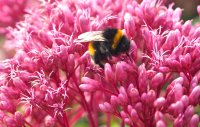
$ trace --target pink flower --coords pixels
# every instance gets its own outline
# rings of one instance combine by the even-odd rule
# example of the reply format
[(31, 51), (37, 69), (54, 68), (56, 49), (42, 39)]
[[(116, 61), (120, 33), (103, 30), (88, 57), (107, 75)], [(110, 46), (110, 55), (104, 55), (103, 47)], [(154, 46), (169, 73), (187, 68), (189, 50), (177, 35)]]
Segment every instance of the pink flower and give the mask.
[[(119, 0), (113, 1), (109, 0), (103, 1), (96, 0), (80, 1), (55, 0), (47, 1), (41, 0), (38, 6), (33, 6), (33, 9), (24, 17), (25, 19), (17, 23), (16, 27), (9, 29), (5, 46), (8, 50), (13, 48), (16, 52), (12, 58), (0, 62), (0, 123), (4, 126), (14, 127), (19, 126), (28, 126), (32, 127), (39, 126), (63, 126), (67, 127), (74, 126), (85, 116), (88, 121), (88, 126), (97, 127), (99, 123), (109, 126), (113, 120), (123, 127), (126, 125), (133, 127), (165, 127), (171, 125), (178, 127), (184, 126), (193, 127), (198, 126), (199, 122), (199, 117), (195, 110), (199, 106), (200, 94), (200, 89), (199, 85), (200, 77), (200, 49), (199, 44), (200, 36), (200, 27), (197, 25), (192, 25), (190, 21), (182, 22), (181, 17), (182, 10), (179, 8), (173, 9), (173, 4), (168, 7), (164, 6), (164, 1), (150, 0), (144, 0), (140, 3), (130, 0), (123, 1)], [(131, 44), (129, 53), (129, 57), (124, 54), (115, 57), (104, 65), (104, 69), (92, 63), (87, 51), (87, 43), (75, 43), (74, 41), (78, 35), (87, 31), (102, 30), (108, 27), (112, 27), (122, 29), (130, 40)], [(5, 19), (10, 17), (10, 15), (5, 15)], [(114, 117), (119, 117), (116, 121)]]

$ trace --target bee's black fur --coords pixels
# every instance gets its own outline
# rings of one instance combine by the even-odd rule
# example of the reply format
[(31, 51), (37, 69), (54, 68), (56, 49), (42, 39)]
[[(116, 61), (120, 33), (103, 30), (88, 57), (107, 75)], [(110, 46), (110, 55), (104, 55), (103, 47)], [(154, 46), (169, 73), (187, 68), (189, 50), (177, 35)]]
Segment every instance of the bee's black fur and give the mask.
[(103, 42), (95, 41), (93, 43), (93, 48), (96, 50), (94, 56), (93, 55), (94, 62), (100, 66), (100, 67), (104, 68), (104, 66), (102, 62), (103, 61), (107, 61), (108, 56), (111, 60), (112, 56), (112, 55), (116, 56), (120, 54), (120, 53), (127, 52), (128, 52), (128, 51), (130, 47), (130, 42), (126, 36), (124, 35), (122, 35), (121, 39), (120, 39), (118, 44), (116, 48), (114, 49), (112, 49), (113, 40), (115, 36), (117, 33), (118, 29), (112, 28), (107, 28), (103, 33), (103, 37), (106, 38), (107, 41)]
[(109, 43), (101, 42), (95, 41), (97, 42), (93, 42), (93, 46), (96, 51), (95, 52), (94, 57), (93, 55), (94, 62), (100, 66), (100, 67), (104, 68), (104, 66), (102, 62), (102, 61), (106, 61), (108, 57), (111, 58), (111, 54), (109, 50), (107, 44)]
[(108, 41), (112, 41), (114, 38), (117, 32), (117, 29), (115, 28), (109, 28), (105, 29), (105, 31), (103, 33), (103, 37), (107, 39)]
[(121, 39), (120, 40), (119, 44), (117, 45), (116, 49), (111, 49), (110, 51), (112, 55), (116, 56), (120, 54), (121, 53), (128, 51), (130, 47), (130, 42), (127, 38), (127, 37), (123, 35)]

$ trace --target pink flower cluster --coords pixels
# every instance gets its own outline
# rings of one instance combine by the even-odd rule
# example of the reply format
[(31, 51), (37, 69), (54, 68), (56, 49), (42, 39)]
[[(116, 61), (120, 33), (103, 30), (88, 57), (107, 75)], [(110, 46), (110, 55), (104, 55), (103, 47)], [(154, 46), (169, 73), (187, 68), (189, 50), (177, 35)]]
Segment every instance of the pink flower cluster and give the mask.
[(10, 26), (14, 27), (15, 23), (22, 19), (24, 14), (25, 14), (25, 9), (27, 4), (27, 0), (0, 0), (0, 17), (1, 15), (0, 22), (0, 34), (4, 34), (8, 31), (4, 28)]
[[(200, 29), (199, 25), (192, 25), (191, 21), (182, 22), (181, 17), (182, 10), (179, 8), (173, 9), (173, 5), (166, 7), (162, 0), (144, 0), (140, 3), (130, 0), (88, 0), (84, 1), (68, 0), (40, 0), (40, 4), (33, 9), (31, 13), (25, 16), (24, 21), (19, 22), (15, 28), (9, 30), (8, 40), (6, 40), (6, 48), (16, 50), (14, 57), (0, 62), (0, 127), (23, 127), (27, 126), (34, 127), (59, 127), (63, 126), (67, 127), (74, 126), (85, 116), (88, 121), (88, 126), (95, 127), (102, 125), (110, 126), (113, 120), (122, 127), (128, 125), (132, 127), (165, 127), (169, 126), (178, 127), (198, 127), (200, 119), (198, 113), (200, 101)], [(101, 30), (108, 27), (122, 28), (131, 42), (130, 57), (123, 54), (117, 57), (113, 57), (112, 61), (106, 63), (104, 69), (92, 63), (87, 51), (87, 43), (75, 43), (74, 41), (79, 34), (88, 31)], [(197, 8), (200, 15), (200, 7)]]

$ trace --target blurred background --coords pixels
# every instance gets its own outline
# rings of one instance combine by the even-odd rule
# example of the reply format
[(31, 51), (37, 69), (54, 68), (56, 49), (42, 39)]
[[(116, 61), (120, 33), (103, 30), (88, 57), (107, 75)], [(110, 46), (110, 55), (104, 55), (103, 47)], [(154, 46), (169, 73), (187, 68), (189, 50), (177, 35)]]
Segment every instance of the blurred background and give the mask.
[(197, 7), (199, 4), (200, 6), (200, 0), (167, 0), (167, 3), (166, 4), (168, 5), (174, 2), (175, 5), (174, 8), (177, 7), (179, 7), (183, 9), (183, 13), (182, 18), (185, 22), (187, 20), (194, 19), (196, 22), (198, 18)]

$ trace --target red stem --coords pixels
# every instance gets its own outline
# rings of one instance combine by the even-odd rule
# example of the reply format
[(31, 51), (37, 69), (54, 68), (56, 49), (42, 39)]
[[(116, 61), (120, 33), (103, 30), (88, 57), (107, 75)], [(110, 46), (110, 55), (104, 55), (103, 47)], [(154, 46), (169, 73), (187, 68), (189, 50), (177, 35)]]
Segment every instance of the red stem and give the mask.
[(30, 127), (34, 127), (32, 125), (25, 120), (25, 124), (26, 124)]
[(92, 114), (89, 107), (87, 102), (86, 102), (84, 94), (82, 92), (79, 87), (77, 83), (76, 84), (77, 88), (80, 94), (86, 109), (88, 113), (88, 116), (90, 121), (91, 127), (96, 127), (95, 123), (93, 119)]
[(65, 127), (70, 127), (68, 122), (68, 118), (67, 118), (66, 114), (62, 114), (64, 115), (63, 118), (64, 123)]
[[(78, 92), (81, 96), (83, 103), (84, 104), (86, 109), (88, 113), (89, 120), (91, 125), (91, 127), (96, 127), (94, 120), (92, 116), (92, 114), (89, 107), (87, 102), (86, 101), (85, 97), (83, 93), (80, 89), (77, 83), (75, 82), (75, 84), (78, 90)], [(71, 77), (73, 77), (73, 75), (76, 69), (78, 68), (79, 64), (78, 64), (71, 73), (67, 76), (68, 78), (67, 85), (70, 85), (68, 84)], [(77, 80), (73, 80), (75, 81)]]
[(111, 119), (111, 118), (110, 114), (107, 114), (107, 127), (110, 127)]

